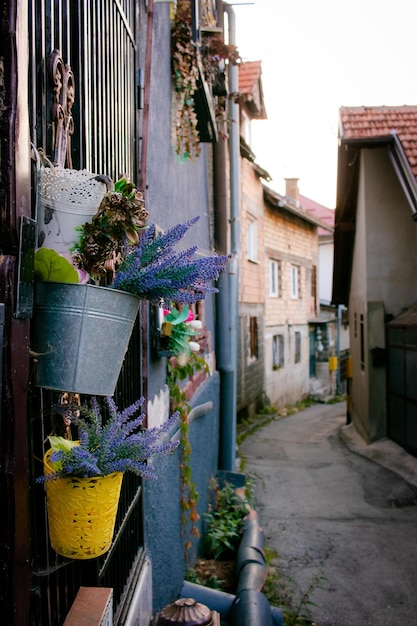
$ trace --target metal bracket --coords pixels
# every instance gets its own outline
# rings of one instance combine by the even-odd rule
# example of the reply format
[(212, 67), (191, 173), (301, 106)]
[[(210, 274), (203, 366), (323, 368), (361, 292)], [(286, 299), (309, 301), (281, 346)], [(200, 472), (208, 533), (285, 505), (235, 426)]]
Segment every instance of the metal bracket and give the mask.
[(21, 216), (20, 233), (19, 256), (17, 292), (17, 303), (16, 307), (15, 318), (20, 319), (31, 318), (33, 311), (34, 289), (34, 255), (36, 243), (36, 220), (25, 216)]

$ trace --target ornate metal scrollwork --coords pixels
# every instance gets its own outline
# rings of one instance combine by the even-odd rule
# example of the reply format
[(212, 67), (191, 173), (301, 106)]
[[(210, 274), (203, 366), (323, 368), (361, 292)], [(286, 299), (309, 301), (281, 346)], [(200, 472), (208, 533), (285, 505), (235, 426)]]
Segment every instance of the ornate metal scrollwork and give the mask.
[(54, 146), (54, 160), (55, 164), (72, 168), (71, 147), (71, 136), (74, 131), (74, 124), (72, 116), (72, 108), (75, 96), (75, 90), (74, 77), (70, 65), (64, 63), (59, 50), (54, 50), (49, 61), (49, 74), (53, 91), (51, 111), (51, 116), (54, 132), (53, 140)]

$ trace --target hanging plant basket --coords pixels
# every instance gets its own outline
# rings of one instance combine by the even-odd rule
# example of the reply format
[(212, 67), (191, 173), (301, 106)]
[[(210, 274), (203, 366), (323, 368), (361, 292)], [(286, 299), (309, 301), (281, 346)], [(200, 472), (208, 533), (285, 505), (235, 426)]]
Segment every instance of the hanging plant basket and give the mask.
[[(112, 541), (120, 493), (124, 473), (116, 472), (108, 475), (89, 478), (59, 478), (51, 480), (45, 482), (47, 502), (49, 535), (52, 548), (59, 554), (70, 559), (89, 559), (97, 557), (108, 551)], [(44, 473), (49, 474), (54, 472), (49, 462), (52, 450), (48, 450), (44, 457)]]
[(77, 170), (51, 165), (51, 167), (42, 167), (40, 172), (38, 240), (38, 245), (53, 249), (62, 254), (70, 254), (70, 250), (78, 238), (76, 228), (86, 222), (90, 222), (96, 213), (107, 190), (106, 185), (98, 180), (98, 175), (85, 170)]
[(140, 298), (124, 291), (87, 284), (42, 282), (35, 285), (34, 326), (33, 346), (36, 358), (35, 384), (40, 387), (56, 390), (102, 396), (113, 395), (127, 349), (139, 308)]

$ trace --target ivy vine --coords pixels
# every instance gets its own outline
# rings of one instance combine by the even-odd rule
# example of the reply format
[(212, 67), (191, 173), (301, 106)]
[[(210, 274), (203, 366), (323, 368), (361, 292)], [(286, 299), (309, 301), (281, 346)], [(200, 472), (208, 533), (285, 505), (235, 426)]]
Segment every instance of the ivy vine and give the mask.
[(188, 551), (192, 546), (192, 537), (198, 539), (200, 535), (197, 523), (200, 518), (197, 510), (198, 492), (192, 478), (191, 461), (191, 447), (189, 439), (189, 415), (191, 408), (187, 398), (185, 386), (181, 383), (193, 377), (197, 372), (204, 371), (208, 372), (208, 366), (204, 358), (192, 353), (184, 364), (180, 363), (175, 359), (170, 359), (167, 366), (167, 383), (169, 388), (171, 405), (174, 410), (179, 412), (180, 418), (180, 472), (181, 494), (181, 532), (183, 543), (185, 559), (188, 569), (189, 565)]

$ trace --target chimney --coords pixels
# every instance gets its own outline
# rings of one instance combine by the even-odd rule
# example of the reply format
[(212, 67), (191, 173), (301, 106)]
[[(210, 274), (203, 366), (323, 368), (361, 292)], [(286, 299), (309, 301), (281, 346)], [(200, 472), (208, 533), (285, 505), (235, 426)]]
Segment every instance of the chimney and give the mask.
[(287, 198), (292, 200), (296, 206), (299, 206), (299, 199), (298, 178), (285, 178), (286, 188), (286, 196)]

